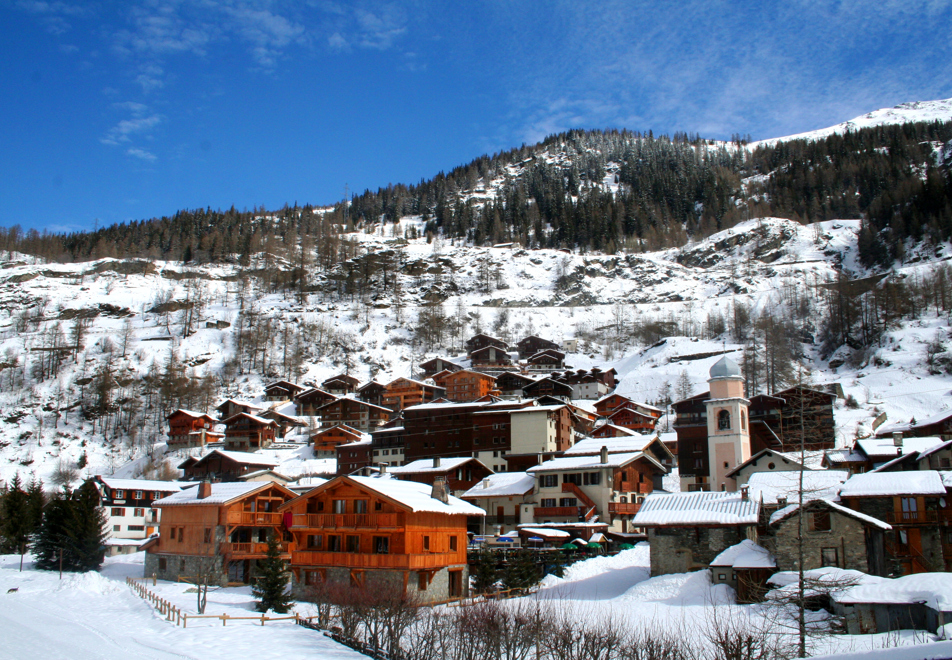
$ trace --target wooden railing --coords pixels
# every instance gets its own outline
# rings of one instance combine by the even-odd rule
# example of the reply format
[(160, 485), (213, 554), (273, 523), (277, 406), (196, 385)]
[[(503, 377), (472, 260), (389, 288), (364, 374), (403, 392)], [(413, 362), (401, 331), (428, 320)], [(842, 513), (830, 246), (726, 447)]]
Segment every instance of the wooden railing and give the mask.
[(561, 488), (562, 492), (574, 494), (580, 501), (589, 507), (596, 507), (596, 503), (585, 493), (581, 489), (580, 487), (573, 483), (569, 482), (563, 482)]
[(405, 523), (405, 514), (391, 513), (377, 513), (375, 514), (294, 514), (292, 520), (292, 528), (325, 529), (353, 529), (364, 528), (368, 529), (399, 528), (403, 527)]
[(641, 504), (636, 503), (609, 502), (608, 507), (609, 514), (620, 515), (632, 515), (637, 513), (641, 509)]
[[(239, 542), (237, 543), (226, 543), (222, 545), (222, 549), (223, 553), (231, 556), (240, 555), (263, 555), (267, 554), (268, 544), (259, 542)], [(288, 547), (286, 543), (281, 543), (278, 550), (283, 554), (288, 554)]]
[(372, 554), (299, 550), (292, 552), (291, 564), (297, 566), (322, 566), (331, 565), (339, 567), (356, 568), (379, 568), (416, 569), (438, 568), (466, 562), (465, 554), (459, 553), (437, 553), (413, 555), (391, 554)]
[(227, 523), (248, 526), (280, 526), (282, 523), (282, 514), (270, 512), (229, 511), (227, 517)]
[(938, 512), (933, 510), (924, 510), (920, 511), (912, 511), (886, 512), (886, 522), (892, 524), (904, 524), (933, 523), (938, 522)]

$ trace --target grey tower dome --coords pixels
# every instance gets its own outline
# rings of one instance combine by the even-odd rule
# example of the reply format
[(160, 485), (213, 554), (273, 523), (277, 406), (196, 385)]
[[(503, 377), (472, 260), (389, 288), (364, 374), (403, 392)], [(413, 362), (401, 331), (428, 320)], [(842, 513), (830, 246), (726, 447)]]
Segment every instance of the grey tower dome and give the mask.
[(711, 379), (720, 378), (742, 378), (742, 374), (739, 366), (734, 361), (727, 357), (724, 357), (712, 366), (709, 373)]

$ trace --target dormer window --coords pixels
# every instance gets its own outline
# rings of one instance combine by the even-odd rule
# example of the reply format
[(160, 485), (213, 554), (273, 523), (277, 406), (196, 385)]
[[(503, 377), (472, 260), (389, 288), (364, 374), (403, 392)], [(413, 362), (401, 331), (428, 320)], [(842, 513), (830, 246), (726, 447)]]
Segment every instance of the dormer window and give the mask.
[(718, 412), (718, 430), (731, 430), (731, 425), (730, 412), (727, 410), (722, 410)]

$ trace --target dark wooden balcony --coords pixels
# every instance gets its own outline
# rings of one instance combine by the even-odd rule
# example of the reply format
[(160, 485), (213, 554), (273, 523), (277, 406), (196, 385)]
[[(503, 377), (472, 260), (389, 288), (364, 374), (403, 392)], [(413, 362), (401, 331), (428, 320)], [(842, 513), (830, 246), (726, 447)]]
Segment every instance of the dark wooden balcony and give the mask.
[(920, 511), (909, 511), (887, 512), (886, 517), (886, 522), (890, 524), (897, 524), (904, 525), (937, 523), (939, 518), (937, 511), (931, 510), (924, 510)]
[(631, 503), (609, 502), (608, 507), (609, 514), (614, 515), (635, 515), (641, 508), (641, 503)]
[(282, 523), (282, 514), (278, 513), (270, 512), (229, 511), (227, 515), (227, 523), (232, 525), (253, 526), (280, 526)]
[(368, 568), (423, 569), (438, 568), (467, 562), (465, 552), (414, 554), (410, 555), (402, 554), (378, 554), (316, 551), (308, 550), (292, 551), (291, 562), (293, 566), (334, 566), (350, 568)]
[(579, 516), (579, 509), (576, 505), (569, 507), (534, 507), (534, 517), (537, 518), (562, 517), (570, 517), (577, 520)]
[(292, 518), (292, 529), (313, 529), (317, 530), (340, 529), (398, 529), (405, 526), (405, 514), (395, 513), (353, 514), (334, 514), (318, 513), (316, 514), (294, 514)]

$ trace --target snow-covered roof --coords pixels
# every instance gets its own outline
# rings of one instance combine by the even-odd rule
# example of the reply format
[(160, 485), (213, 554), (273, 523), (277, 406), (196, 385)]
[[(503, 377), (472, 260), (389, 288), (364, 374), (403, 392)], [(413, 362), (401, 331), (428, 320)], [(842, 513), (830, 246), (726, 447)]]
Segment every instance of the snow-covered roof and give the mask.
[[(848, 508), (828, 499), (824, 499), (823, 502), (832, 509), (843, 514), (857, 519), (885, 530), (891, 530), (892, 526), (876, 518)], [(774, 524), (779, 522), (788, 517), (797, 511), (799, 504), (795, 503), (787, 506), (773, 513), (770, 517), (769, 524)]]
[(510, 496), (521, 496), (533, 490), (535, 483), (534, 477), (525, 472), (508, 472), (504, 473), (495, 473), (487, 477), (463, 494), (461, 498), (486, 498)]
[(654, 436), (636, 434), (628, 436), (597, 438), (585, 438), (564, 452), (565, 456), (599, 455), (602, 447), (606, 447), (609, 454), (640, 452), (653, 440)]
[(372, 442), (372, 438), (365, 434), (361, 434), (362, 439), (357, 441), (337, 445), (338, 448), (354, 448), (366, 446), (370, 446)]
[[(765, 504), (777, 504), (779, 499), (784, 497), (791, 502), (799, 499), (800, 470), (777, 472), (758, 472), (751, 475), (748, 481), (750, 498), (760, 500)], [(840, 489), (849, 477), (849, 472), (836, 470), (803, 470), (803, 497), (804, 501), (816, 499), (836, 499)]]
[(521, 527), (519, 531), (532, 535), (544, 536), (556, 538), (570, 538), (571, 534), (565, 531), (546, 528), (534, 527)]
[(952, 489), (952, 471), (939, 471), (939, 475), (947, 489)]
[(240, 464), (269, 466), (273, 467), (278, 465), (279, 461), (254, 453), (248, 452), (241, 452), (218, 449), (215, 449), (200, 458), (199, 461), (204, 461), (214, 454), (218, 454), (228, 458), (233, 461)]
[(215, 421), (219, 421), (215, 417), (207, 413), (203, 412), (194, 411), (185, 409), (178, 409), (174, 411), (168, 416), (171, 416), (177, 413), (182, 413), (188, 416), (195, 418), (208, 417)]
[(918, 420), (904, 423), (898, 422), (890, 424), (884, 425), (877, 430), (877, 435), (882, 436), (896, 432), (906, 433), (913, 429), (939, 423), (951, 417), (952, 417), (952, 410), (947, 409)]
[(122, 479), (101, 475), (97, 478), (110, 489), (133, 490), (170, 492), (176, 492), (191, 485), (191, 483), (183, 482), (129, 479)]
[(952, 440), (948, 440), (923, 451), (920, 452), (918, 457), (920, 460), (936, 452), (947, 448), (952, 447)]
[(826, 460), (831, 463), (861, 463), (865, 462), (865, 458), (861, 453), (851, 449), (836, 449), (832, 450), (826, 450), (824, 453)]
[(352, 476), (347, 478), (351, 479), (360, 485), (374, 491), (406, 506), (415, 512), (433, 512), (449, 514), (486, 515), (483, 510), (471, 504), (453, 496), (448, 496), (448, 504), (443, 502), (431, 496), (432, 489), (430, 485), (390, 478), (386, 476), (370, 477)]
[(632, 521), (632, 526), (701, 525), (736, 525), (757, 524), (761, 502), (752, 498), (744, 499), (740, 493), (726, 492), (688, 492), (668, 494), (653, 493), (648, 495)]
[(556, 411), (566, 407), (566, 405), (536, 405), (512, 410), (510, 414), (536, 413)]
[(550, 460), (528, 469), (527, 472), (533, 474), (543, 472), (621, 467), (639, 458), (644, 458), (664, 469), (655, 459), (640, 452), (608, 454), (607, 462), (602, 463), (598, 455), (567, 456)]
[[(894, 457), (899, 455), (899, 447), (895, 446), (892, 438), (867, 438), (856, 441), (856, 446), (869, 457)], [(909, 453), (913, 451), (922, 452), (945, 442), (941, 437), (914, 437), (902, 439), (902, 453)]]
[(839, 594), (834, 594), (833, 599), (842, 604), (861, 603), (922, 603), (939, 611), (948, 612), (952, 611), (952, 573), (922, 573), (907, 575), (893, 579), (887, 579), (874, 584), (863, 584), (852, 587)]
[(160, 507), (165, 506), (223, 504), (265, 488), (277, 486), (272, 482), (230, 482), (226, 483), (211, 483), (211, 494), (205, 498), (198, 498), (199, 484), (183, 490), (168, 497), (155, 501), (152, 506)]
[(317, 487), (325, 483), (329, 480), (325, 478), (310, 476), (312, 477), (304, 477), (293, 482), (286, 484), (286, 487), (293, 490), (310, 489)]
[(723, 551), (710, 563), (710, 567), (731, 567), (735, 569), (758, 568), (776, 568), (776, 563), (772, 555), (764, 548), (748, 539), (744, 539), (739, 543), (732, 546)]
[(910, 471), (858, 474), (851, 477), (846, 481), (841, 490), (841, 497), (858, 497), (904, 495), (926, 495), (941, 496), (946, 494), (946, 489), (941, 476), (937, 471), (928, 470), (926, 471)]
[(440, 473), (452, 470), (471, 461), (480, 462), (472, 457), (454, 457), (450, 458), (441, 458), (439, 466), (434, 466), (434, 459), (419, 459), (401, 466), (389, 468), (389, 472), (393, 474), (411, 474)]

